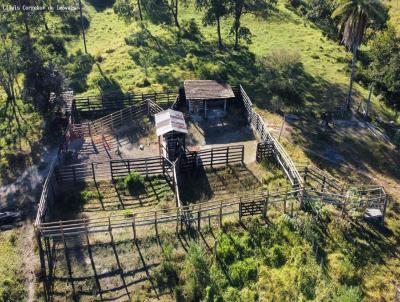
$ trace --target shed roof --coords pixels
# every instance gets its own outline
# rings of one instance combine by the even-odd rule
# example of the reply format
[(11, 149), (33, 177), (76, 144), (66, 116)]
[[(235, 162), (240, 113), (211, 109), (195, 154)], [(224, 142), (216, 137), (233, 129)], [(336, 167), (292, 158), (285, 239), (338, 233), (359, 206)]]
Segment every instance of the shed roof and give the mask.
[(185, 91), (186, 99), (191, 100), (199, 100), (220, 99), (224, 99), (231, 98), (235, 97), (231, 87), (229, 84), (221, 84), (216, 81), (212, 80), (187, 80), (183, 82)]
[(188, 133), (187, 127), (182, 112), (169, 109), (155, 114), (156, 132), (157, 136), (160, 136), (170, 132), (174, 131), (182, 133)]

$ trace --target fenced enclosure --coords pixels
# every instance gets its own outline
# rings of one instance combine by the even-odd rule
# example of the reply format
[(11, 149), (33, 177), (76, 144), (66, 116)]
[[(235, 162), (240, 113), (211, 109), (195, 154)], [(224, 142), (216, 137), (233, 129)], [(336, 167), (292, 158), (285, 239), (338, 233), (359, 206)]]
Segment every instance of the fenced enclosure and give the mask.
[[(173, 163), (163, 156), (156, 156), (144, 158), (123, 158), (69, 165), (62, 165), (59, 158), (53, 162), (43, 188), (35, 224), (44, 283), (48, 297), (52, 294), (51, 283), (57, 269), (60, 270), (55, 282), (66, 281), (74, 297), (90, 292), (86, 273), (77, 276), (72, 259), (76, 252), (88, 253), (93, 274), (90, 280), (95, 282), (91, 289), (102, 296), (111, 291), (124, 290), (129, 297), (127, 278), (131, 271), (124, 272), (116, 249), (116, 241), (132, 243), (141, 254), (138, 242), (144, 242), (149, 238), (155, 238), (158, 243), (163, 236), (185, 236), (196, 232), (200, 238), (200, 233), (223, 225), (223, 219), (244, 220), (248, 217), (259, 216), (268, 221), (276, 215), (283, 213), (291, 216), (300, 215), (305, 207), (319, 203), (334, 206), (343, 216), (353, 210), (363, 212), (370, 208), (379, 209), (384, 219), (386, 209), (387, 197), (383, 187), (350, 187), (317, 168), (309, 166), (297, 167), (281, 144), (272, 135), (262, 117), (255, 110), (252, 102), (241, 85), (234, 87), (236, 102), (244, 106), (247, 120), (258, 138), (256, 161), (275, 160), (290, 181), (291, 186), (276, 190), (265, 190), (261, 185), (254, 190), (243, 190), (237, 194), (230, 193), (205, 201), (199, 198), (193, 203), (182, 203), (182, 193), (187, 175), (194, 174), (194, 170), (215, 170), (223, 167), (244, 166), (244, 145), (232, 145), (195, 151), (186, 151)], [(153, 115), (167, 107), (177, 108), (185, 101), (175, 93), (168, 91), (163, 93), (143, 94), (127, 94), (122, 97), (103, 96), (97, 97), (76, 98), (72, 104), (80, 113), (98, 116), (108, 114), (88, 123), (76, 124), (73, 115), (69, 118), (65, 134), (64, 148), (68, 149), (68, 142), (74, 136), (101, 136), (104, 140), (104, 135), (124, 126), (130, 121)], [(146, 179), (161, 177), (167, 184), (177, 206), (168, 205), (162, 208), (150, 206), (145, 207), (140, 200), (140, 208), (126, 207), (119, 193), (115, 203), (119, 203), (113, 211), (114, 204), (103, 205), (102, 198), (98, 197), (101, 205), (89, 209), (96, 214), (84, 214), (75, 218), (55, 219), (50, 214), (52, 208), (57, 207), (57, 194), (79, 189), (79, 185), (89, 183), (96, 188), (98, 196), (102, 194), (101, 183), (113, 187), (132, 172), (136, 172)], [(117, 264), (116, 274), (123, 280), (123, 286), (109, 289), (109, 285), (100, 283), (106, 276), (97, 270), (93, 255), (96, 249), (91, 248), (96, 245), (107, 246), (114, 251)], [(56, 257), (66, 269), (55, 268), (53, 261)], [(145, 268), (147, 278), (150, 280), (149, 271)], [(123, 254), (128, 259), (131, 255)]]

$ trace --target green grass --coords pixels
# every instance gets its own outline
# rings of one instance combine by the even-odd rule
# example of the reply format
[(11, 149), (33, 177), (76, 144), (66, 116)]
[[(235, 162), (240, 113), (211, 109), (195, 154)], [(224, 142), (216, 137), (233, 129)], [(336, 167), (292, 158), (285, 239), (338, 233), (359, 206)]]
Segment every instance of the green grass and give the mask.
[(13, 301), (24, 301), (25, 291), (23, 282), (23, 278), (21, 273), (22, 269), (22, 260), (17, 247), (18, 233), (13, 231), (6, 232), (2, 232), (0, 235), (0, 298), (0, 302)]

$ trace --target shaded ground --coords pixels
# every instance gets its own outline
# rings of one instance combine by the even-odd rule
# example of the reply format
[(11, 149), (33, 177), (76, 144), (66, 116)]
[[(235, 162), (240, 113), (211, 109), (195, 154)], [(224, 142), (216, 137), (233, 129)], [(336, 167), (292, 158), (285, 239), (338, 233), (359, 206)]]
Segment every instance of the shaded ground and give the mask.
[(206, 169), (198, 168), (186, 173), (181, 173), (185, 180), (185, 184), (181, 190), (181, 200), (186, 203), (200, 202), (204, 202), (212, 200), (227, 199), (261, 189), (262, 186), (260, 181), (246, 165), (237, 165), (219, 169)]
[(72, 192), (70, 188), (65, 187), (65, 191), (61, 191), (57, 203), (52, 219), (53, 221), (83, 218), (88, 218), (105, 217), (115, 214), (130, 214), (133, 212), (167, 208), (176, 206), (174, 194), (170, 183), (165, 179), (161, 177), (155, 177), (144, 180), (144, 190), (137, 194), (133, 194), (127, 191), (127, 189), (118, 184), (107, 181), (93, 182), (88, 183), (75, 187)]
[(235, 108), (231, 108), (224, 117), (220, 117), (217, 115), (211, 116), (206, 119), (202, 116), (198, 115), (191, 115), (187, 123), (188, 123), (189, 135), (187, 141), (187, 146), (189, 150), (195, 151), (217, 147), (221, 147), (233, 145), (244, 145), (245, 149), (244, 158), (244, 162), (247, 164), (255, 161), (256, 153), (257, 140), (251, 128), (241, 112)]

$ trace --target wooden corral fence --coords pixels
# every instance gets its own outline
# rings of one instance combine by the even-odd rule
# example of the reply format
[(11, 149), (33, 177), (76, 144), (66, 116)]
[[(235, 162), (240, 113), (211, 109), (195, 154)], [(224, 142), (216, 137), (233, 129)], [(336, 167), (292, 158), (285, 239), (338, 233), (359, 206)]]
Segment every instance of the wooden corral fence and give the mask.
[(93, 114), (102, 114), (102, 115), (128, 107), (147, 100), (150, 100), (163, 108), (169, 108), (176, 100), (179, 91), (171, 90), (167, 90), (162, 92), (142, 93), (129, 92), (124, 94), (108, 94), (92, 96), (75, 97), (76, 107), (80, 114), (88, 115)]
[(191, 205), (165, 209), (133, 213), (126, 213), (119, 215), (114, 215), (93, 219), (80, 219), (64, 221), (42, 223), (37, 227), (43, 237), (57, 237), (78, 235), (86, 232), (93, 233), (110, 231), (108, 229), (128, 228), (139, 228), (149, 226), (153, 226), (157, 233), (157, 226), (164, 223), (175, 222), (177, 232), (184, 222), (185, 225), (195, 223), (200, 230), (202, 220), (203, 221), (217, 218), (221, 223), (223, 217), (232, 215), (247, 216), (249, 207), (257, 207), (262, 203), (262, 212), (254, 212), (254, 215), (262, 214), (266, 217), (268, 210), (271, 205), (277, 205), (286, 213), (290, 213), (293, 208), (291, 205), (296, 203), (296, 197), (300, 190), (287, 190), (273, 192), (263, 191), (223, 200), (219, 200)]
[(198, 151), (189, 151), (181, 158), (180, 165), (180, 169), (185, 170), (190, 169), (194, 167), (208, 167), (213, 168), (230, 165), (238, 164), (244, 162), (244, 145), (235, 145), (231, 146), (212, 148), (204, 150)]
[[(56, 178), (59, 184), (76, 184), (80, 182), (103, 180), (113, 180), (124, 177), (132, 171), (138, 171), (142, 176), (149, 177), (160, 175), (164, 175), (170, 172), (172, 164), (167, 158), (159, 157), (140, 158), (134, 159), (122, 159), (100, 162), (96, 162), (68, 165), (57, 167), (55, 171)], [(243, 163), (244, 153), (244, 145), (235, 145), (233, 146), (213, 148), (196, 152), (189, 152), (179, 160), (179, 168), (184, 170), (193, 167), (218, 167)]]
[[(293, 186), (296, 187), (301, 186), (303, 181), (297, 169), (292, 160), (283, 147), (272, 135), (268, 129), (262, 117), (258, 113), (254, 111), (253, 104), (246, 92), (241, 85), (239, 85), (240, 91), (239, 97), (243, 103), (248, 120), (254, 131), (259, 138), (263, 142), (268, 142), (272, 143), (273, 149), (273, 153), (275, 158), (282, 168)], [(262, 154), (259, 154), (257, 159), (262, 160)]]
[(146, 100), (141, 102), (123, 109), (117, 111), (109, 114), (105, 116), (89, 122), (82, 124), (72, 124), (72, 133), (76, 136), (88, 137), (94, 135), (102, 135), (106, 133), (111, 132), (124, 126), (128, 123), (136, 121), (146, 116), (151, 116), (163, 110), (159, 105), (150, 100)]

